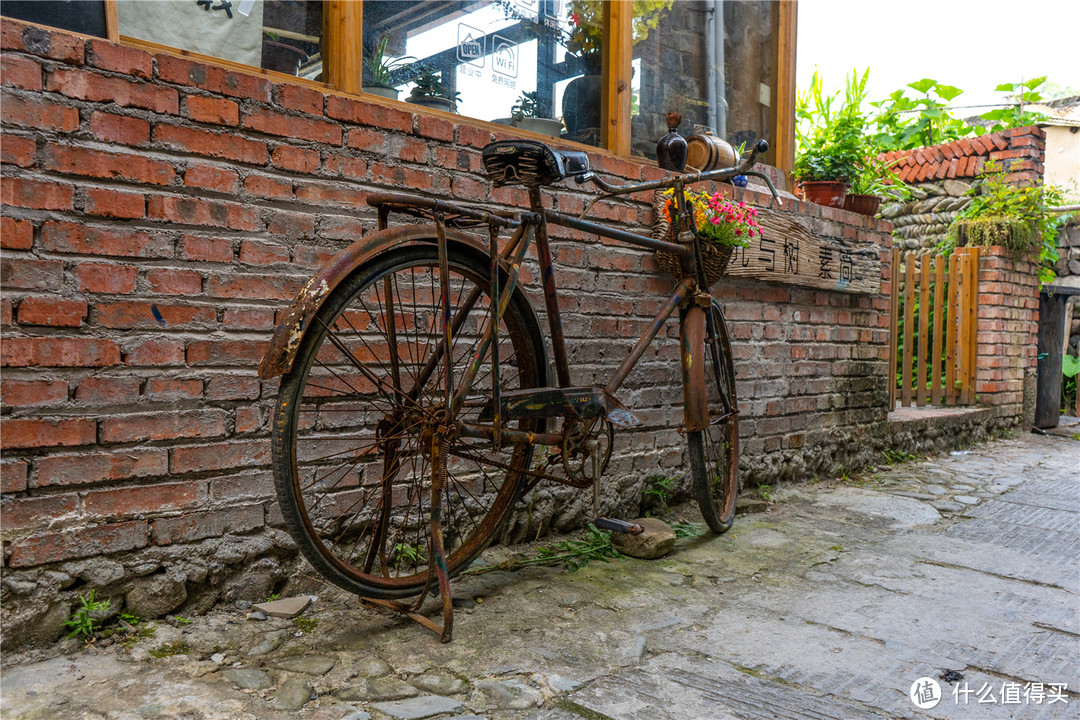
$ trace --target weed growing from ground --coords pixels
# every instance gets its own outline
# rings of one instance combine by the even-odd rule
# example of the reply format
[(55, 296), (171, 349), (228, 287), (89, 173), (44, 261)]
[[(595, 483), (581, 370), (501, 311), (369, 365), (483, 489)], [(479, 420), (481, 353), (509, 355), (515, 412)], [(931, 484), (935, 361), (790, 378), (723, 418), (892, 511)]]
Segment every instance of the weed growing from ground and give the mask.
[(175, 655), (186, 654), (190, 654), (191, 648), (187, 642), (183, 641), (176, 641), (161, 645), (160, 647), (149, 650), (149, 654), (156, 658), (163, 658)]
[(593, 560), (606, 562), (611, 559), (624, 559), (611, 543), (611, 532), (598, 530), (591, 522), (587, 527), (584, 541), (570, 540), (561, 542), (553, 547), (547, 546), (539, 548), (535, 557), (531, 558), (520, 557), (511, 559), (494, 566), (485, 566), (466, 570), (463, 575), (482, 574), (496, 570), (515, 570), (532, 565), (554, 565), (565, 564), (571, 573)]
[(320, 622), (317, 618), (312, 618), (298, 617), (293, 620), (293, 625), (303, 632), (308, 633), (313, 632)]
[(697, 523), (693, 523), (680, 521), (670, 523), (670, 525), (675, 532), (677, 538), (682, 539), (699, 537), (703, 532), (703, 525)]
[(96, 590), (91, 590), (88, 597), (79, 596), (80, 606), (73, 613), (70, 619), (63, 624), (70, 629), (67, 638), (79, 636), (90, 637), (100, 625), (101, 620), (94, 616), (106, 612), (110, 606), (112, 600), (95, 601)]

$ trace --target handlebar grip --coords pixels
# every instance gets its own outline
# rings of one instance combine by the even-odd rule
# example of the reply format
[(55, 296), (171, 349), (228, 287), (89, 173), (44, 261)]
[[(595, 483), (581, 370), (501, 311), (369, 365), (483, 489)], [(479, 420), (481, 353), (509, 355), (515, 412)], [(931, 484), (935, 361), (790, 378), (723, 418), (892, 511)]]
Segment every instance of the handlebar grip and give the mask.
[(755, 148), (758, 154), (762, 154), (766, 153), (769, 149), (769, 143), (763, 139), (759, 139), (755, 144)]

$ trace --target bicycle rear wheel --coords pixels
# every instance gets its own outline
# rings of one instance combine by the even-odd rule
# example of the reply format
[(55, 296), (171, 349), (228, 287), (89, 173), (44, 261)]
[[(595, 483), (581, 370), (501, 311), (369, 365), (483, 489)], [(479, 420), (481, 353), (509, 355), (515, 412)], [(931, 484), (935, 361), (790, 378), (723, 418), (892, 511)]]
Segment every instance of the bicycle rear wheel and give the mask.
[[(274, 475), (283, 517), (298, 546), (315, 569), (343, 589), (370, 597), (399, 598), (420, 593), (427, 582), (431, 537), (431, 441), (436, 428), (444, 422), (444, 387), (448, 353), (443, 352), (438, 251), (434, 245), (406, 248), (382, 255), (357, 269), (328, 296), (305, 334), (290, 372), (283, 376), (273, 431)], [(533, 447), (525, 443), (506, 443), (497, 451), (484, 440), (460, 439), (449, 444), (441, 514), (445, 550), (450, 576), (465, 568), (497, 534), (520, 490), (522, 471), (530, 465)], [(452, 253), (447, 266), (454, 331), (449, 355), (452, 378), (457, 381), (478, 347), (484, 322), (491, 315), (490, 264), (476, 253)], [(515, 293), (499, 327), (500, 388), (519, 389), (546, 384), (545, 347), (529, 303), (520, 290)], [(491, 349), (457, 419), (474, 422), (492, 395)], [(513, 427), (536, 432), (539, 421), (519, 421)]]
[(738, 418), (734, 368), (726, 322), (718, 303), (714, 300), (706, 315), (704, 358), (705, 362), (705, 384), (709, 423), (706, 429), (688, 433), (689, 456), (695, 496), (707, 524), (715, 533), (723, 533), (731, 527), (735, 512), (735, 503), (738, 486)]

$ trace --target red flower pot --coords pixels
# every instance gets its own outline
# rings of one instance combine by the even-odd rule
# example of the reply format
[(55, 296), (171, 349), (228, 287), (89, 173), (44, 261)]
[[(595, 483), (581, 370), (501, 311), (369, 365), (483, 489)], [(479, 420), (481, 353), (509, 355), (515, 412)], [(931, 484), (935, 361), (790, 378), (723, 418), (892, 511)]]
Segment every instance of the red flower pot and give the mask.
[(846, 194), (844, 199), (843, 208), (850, 211), (872, 217), (877, 214), (881, 202), (881, 198), (873, 195), (857, 194)]
[(843, 208), (846, 190), (848, 183), (840, 181), (801, 181), (804, 200), (821, 205), (839, 208)]

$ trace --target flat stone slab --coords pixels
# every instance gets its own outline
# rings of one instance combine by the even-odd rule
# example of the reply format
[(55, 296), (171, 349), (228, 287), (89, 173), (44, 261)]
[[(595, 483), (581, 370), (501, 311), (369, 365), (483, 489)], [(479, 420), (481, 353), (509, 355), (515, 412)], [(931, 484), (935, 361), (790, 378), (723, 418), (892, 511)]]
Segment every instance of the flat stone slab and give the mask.
[(265, 672), (257, 669), (233, 668), (223, 671), (223, 676), (235, 685), (243, 689), (263, 689), (271, 687), (273, 684), (271, 677)]
[(418, 690), (410, 684), (393, 677), (384, 677), (373, 679), (362, 679), (338, 692), (338, 697), (348, 700), (387, 701), (414, 697), (418, 694)]
[(288, 631), (283, 629), (272, 631), (267, 633), (262, 641), (255, 646), (249, 649), (247, 654), (250, 656), (258, 656), (267, 654), (279, 648), (288, 639)]
[(260, 611), (270, 617), (289, 618), (293, 618), (301, 614), (312, 602), (311, 597), (306, 595), (301, 595), (276, 600), (264, 603), (260, 603), (253, 605), (253, 609)]
[(819, 506), (841, 507), (856, 512), (892, 521), (891, 528), (905, 528), (934, 523), (942, 518), (936, 509), (925, 503), (914, 499), (875, 491), (849, 487), (841, 487), (819, 495), (815, 504)]
[(484, 680), (474, 683), (474, 691), (470, 699), (470, 705), (482, 711), (495, 709), (500, 710), (526, 710), (539, 707), (543, 701), (543, 697), (539, 691), (529, 686), (522, 680), (514, 678), (505, 680)]
[(300, 710), (312, 697), (312, 690), (307, 681), (302, 678), (295, 677), (283, 682), (273, 697), (277, 704), (287, 710)]
[(419, 720), (437, 715), (456, 711), (464, 705), (460, 701), (443, 696), (429, 695), (396, 701), (375, 703), (372, 707), (377, 710), (399, 720)]
[(467, 687), (466, 683), (457, 677), (437, 672), (429, 672), (410, 679), (409, 683), (420, 691), (436, 695), (453, 695), (464, 691)]
[(292, 672), (297, 672), (312, 675), (324, 675), (328, 672), (335, 666), (337, 659), (331, 656), (312, 655), (289, 658), (276, 663), (275, 667)]

